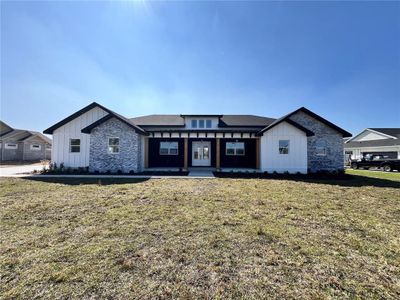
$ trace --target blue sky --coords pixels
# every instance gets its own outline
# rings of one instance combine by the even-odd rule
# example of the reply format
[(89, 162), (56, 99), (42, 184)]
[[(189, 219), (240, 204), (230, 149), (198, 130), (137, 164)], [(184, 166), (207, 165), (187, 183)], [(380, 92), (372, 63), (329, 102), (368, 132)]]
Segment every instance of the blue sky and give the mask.
[(356, 133), (366, 127), (400, 127), (400, 2), (151, 2), (145, 1), (109, 2), (77, 1), (55, 2), (1, 2), (1, 103), (0, 118), (15, 127), (34, 129), (41, 131), (91, 102), (96, 101), (128, 117), (157, 113), (209, 113), (252, 114), (279, 117), (301, 106), (305, 106), (347, 130)]

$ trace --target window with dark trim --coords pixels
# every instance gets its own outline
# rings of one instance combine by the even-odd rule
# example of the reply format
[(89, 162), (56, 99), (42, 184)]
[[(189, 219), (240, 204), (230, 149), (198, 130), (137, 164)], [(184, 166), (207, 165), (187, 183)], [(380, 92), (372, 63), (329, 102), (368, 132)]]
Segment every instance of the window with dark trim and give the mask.
[(279, 154), (289, 154), (289, 140), (279, 140)]
[(5, 145), (5, 149), (16, 149), (18, 148), (18, 144), (12, 143), (6, 143)]
[(243, 142), (226, 142), (226, 155), (231, 156), (236, 156), (245, 155), (245, 143)]
[(35, 144), (31, 144), (30, 146), (30, 150), (38, 151), (41, 150), (41, 145)]
[(70, 152), (73, 153), (79, 153), (80, 151), (80, 139), (70, 139)]
[(178, 142), (160, 142), (160, 155), (178, 155), (178, 149), (179, 147)]

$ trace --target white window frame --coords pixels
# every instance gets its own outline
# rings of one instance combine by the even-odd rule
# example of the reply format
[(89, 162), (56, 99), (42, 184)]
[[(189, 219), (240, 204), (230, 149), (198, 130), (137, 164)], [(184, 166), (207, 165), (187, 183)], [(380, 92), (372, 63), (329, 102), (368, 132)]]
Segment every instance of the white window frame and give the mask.
[[(290, 152), (290, 140), (286, 139), (284, 140), (279, 140), (278, 143), (278, 153), (281, 155), (288, 155)], [(281, 147), (281, 142), (287, 142), (287, 147)], [(286, 153), (282, 151), (281, 153), (281, 148), (283, 149), (287, 149), (287, 152)]]
[(191, 128), (198, 128), (198, 120), (196, 119), (192, 119), (191, 122)]
[[(171, 155), (179, 155), (179, 142), (175, 141), (161, 141), (159, 147), (159, 154), (160, 156)], [(161, 149), (167, 149), (167, 153), (161, 153)], [(175, 150), (176, 148), (176, 153), (172, 153), (171, 150)], [(175, 146), (175, 143), (177, 147), (172, 147), (173, 143)], [(164, 147), (162, 147), (162, 144), (164, 144)]]
[(16, 143), (5, 143), (5, 149), (18, 149), (18, 144)]
[[(107, 145), (108, 153), (111, 154), (119, 154), (120, 152), (120, 138), (118, 137), (108, 137), (108, 147)], [(113, 140), (111, 139), (116, 139), (118, 140), (118, 144), (110, 144), (110, 140)], [(116, 149), (119, 151), (114, 151)], [(112, 149), (114, 150), (111, 150)]]
[[(212, 120), (208, 119), (206, 120), (205, 121), (205, 128), (209, 129), (212, 128)], [(208, 125), (209, 123), (209, 127)]]
[[(69, 152), (72, 153), (80, 153), (81, 151), (81, 139), (79, 138), (71, 138), (69, 141)], [(79, 145), (72, 145), (72, 141), (74, 140), (78, 140), (79, 141)], [(79, 147), (79, 151), (72, 151), (72, 147)]]
[(198, 128), (200, 128), (204, 129), (206, 124), (205, 125), (205, 120), (201, 119), (199, 120), (198, 121)]
[[(227, 141), (225, 145), (225, 155), (228, 156), (244, 156), (245, 154), (245, 143), (243, 142), (229, 142)], [(228, 153), (228, 149), (233, 149), (234, 151), (234, 153)], [(238, 153), (238, 149), (243, 149), (243, 153)], [(228, 144), (233, 144), (233, 147), (228, 147)], [(243, 144), (243, 147), (239, 147), (237, 146), (241, 144)]]
[[(30, 146), (30, 150), (35, 151), (40, 151), (41, 149), (41, 145), (39, 144), (31, 144)], [(38, 147), (35, 147), (36, 146)]]

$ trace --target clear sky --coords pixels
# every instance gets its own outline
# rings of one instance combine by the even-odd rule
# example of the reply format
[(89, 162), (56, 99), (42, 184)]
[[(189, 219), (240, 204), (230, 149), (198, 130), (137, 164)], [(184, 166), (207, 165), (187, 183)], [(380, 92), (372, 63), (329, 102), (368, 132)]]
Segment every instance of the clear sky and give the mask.
[(128, 117), (149, 114), (187, 113), (250, 114), (279, 117), (301, 106), (305, 106), (347, 130), (356, 133), (366, 127), (400, 127), (400, 2), (153, 2), (145, 1), (109, 2), (79, 1), (51, 2), (7, 2), (1, 1), (1, 105), (0, 118), (15, 127), (41, 131), (91, 102), (96, 101)]

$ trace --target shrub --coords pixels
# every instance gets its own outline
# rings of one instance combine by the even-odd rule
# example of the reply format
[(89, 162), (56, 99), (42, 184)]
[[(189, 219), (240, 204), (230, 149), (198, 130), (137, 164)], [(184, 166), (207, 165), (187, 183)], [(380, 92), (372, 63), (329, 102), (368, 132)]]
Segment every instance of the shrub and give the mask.
[(117, 174), (120, 175), (124, 174), (123, 173), (122, 170), (117, 170)]
[(129, 173), (130, 175), (134, 175), (135, 173), (135, 171), (134, 170), (130, 170)]

